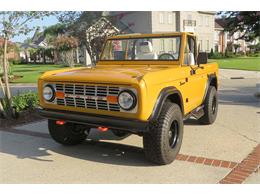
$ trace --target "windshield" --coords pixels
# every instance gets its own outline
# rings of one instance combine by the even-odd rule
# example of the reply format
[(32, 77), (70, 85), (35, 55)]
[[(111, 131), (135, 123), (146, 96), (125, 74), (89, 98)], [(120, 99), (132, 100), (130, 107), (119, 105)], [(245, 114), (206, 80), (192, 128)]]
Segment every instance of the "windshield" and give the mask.
[(173, 61), (179, 60), (180, 44), (180, 36), (175, 36), (173, 37), (159, 37), (151, 38), (153, 37), (145, 38), (140, 38), (118, 39), (109, 39), (106, 43), (100, 60), (116, 60), (120, 61), (129, 60), (162, 60)]

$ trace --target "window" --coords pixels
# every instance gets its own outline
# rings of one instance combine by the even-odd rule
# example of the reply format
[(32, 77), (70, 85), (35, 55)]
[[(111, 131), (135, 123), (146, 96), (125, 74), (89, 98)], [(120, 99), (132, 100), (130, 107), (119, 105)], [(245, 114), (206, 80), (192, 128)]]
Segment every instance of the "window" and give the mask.
[(184, 64), (191, 65), (195, 65), (196, 63), (195, 64), (196, 48), (195, 41), (193, 37), (189, 36), (188, 37), (187, 44), (186, 44), (184, 56)]
[(171, 24), (173, 23), (173, 18), (172, 13), (168, 13), (168, 23)]
[(208, 26), (209, 26), (209, 16), (206, 16), (205, 19), (205, 25)]
[(164, 13), (160, 12), (159, 15), (159, 23), (162, 24), (164, 23)]
[(101, 61), (104, 60), (125, 61), (128, 60), (167, 60), (174, 61), (179, 60), (179, 53), (181, 41), (181, 36), (161, 37), (147, 37), (133, 38), (109, 39), (107, 40), (103, 51), (101, 57)]
[(202, 51), (203, 51), (203, 44), (202, 40), (199, 40), (199, 50)]
[(211, 50), (209, 48), (209, 40), (207, 40), (206, 43), (206, 47), (207, 51)]
[(203, 26), (203, 16), (201, 14), (199, 17), (199, 26)]

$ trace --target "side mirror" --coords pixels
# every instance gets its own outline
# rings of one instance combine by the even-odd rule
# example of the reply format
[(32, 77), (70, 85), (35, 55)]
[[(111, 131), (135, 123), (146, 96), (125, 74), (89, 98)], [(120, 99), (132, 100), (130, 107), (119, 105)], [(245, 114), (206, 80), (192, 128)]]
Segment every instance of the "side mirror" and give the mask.
[(197, 63), (198, 65), (203, 64), (207, 64), (208, 60), (208, 56), (206, 52), (200, 52), (198, 55), (197, 59)]

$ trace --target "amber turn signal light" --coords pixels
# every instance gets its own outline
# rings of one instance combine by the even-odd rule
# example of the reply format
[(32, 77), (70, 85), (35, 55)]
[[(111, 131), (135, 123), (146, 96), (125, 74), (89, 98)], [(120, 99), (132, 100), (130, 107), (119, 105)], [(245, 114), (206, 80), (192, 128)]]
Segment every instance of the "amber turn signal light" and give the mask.
[(107, 96), (107, 102), (112, 103), (117, 103), (118, 101), (118, 100), (117, 96)]
[(62, 100), (65, 96), (64, 92), (56, 92), (55, 96), (56, 94), (56, 98), (61, 98)]

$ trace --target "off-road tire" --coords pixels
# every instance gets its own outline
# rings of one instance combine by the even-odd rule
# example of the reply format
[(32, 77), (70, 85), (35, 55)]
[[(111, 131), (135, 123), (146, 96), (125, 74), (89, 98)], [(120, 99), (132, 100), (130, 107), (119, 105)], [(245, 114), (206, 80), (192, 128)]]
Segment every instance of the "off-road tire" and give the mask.
[(63, 145), (76, 145), (81, 143), (85, 140), (87, 136), (84, 131), (82, 128), (82, 130), (75, 129), (79, 127), (78, 126), (72, 123), (66, 123), (63, 125), (57, 125), (55, 120), (48, 120), (48, 124), (49, 132), (52, 138), (57, 142)]
[(209, 86), (209, 89), (204, 102), (204, 114), (199, 120), (200, 123), (203, 124), (208, 125), (214, 123), (216, 119), (218, 110), (218, 97), (216, 88), (213, 86)]
[[(143, 134), (143, 141), (144, 151), (147, 159), (157, 164), (162, 165), (169, 164), (174, 161), (181, 147), (183, 135), (183, 116), (180, 108), (177, 104), (169, 102), (165, 102), (162, 109), (157, 121), (150, 125), (148, 132)], [(177, 124), (178, 126), (177, 138), (174, 145), (170, 146), (170, 132), (171, 126)]]

